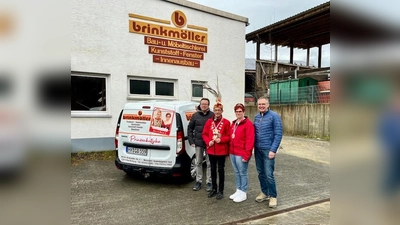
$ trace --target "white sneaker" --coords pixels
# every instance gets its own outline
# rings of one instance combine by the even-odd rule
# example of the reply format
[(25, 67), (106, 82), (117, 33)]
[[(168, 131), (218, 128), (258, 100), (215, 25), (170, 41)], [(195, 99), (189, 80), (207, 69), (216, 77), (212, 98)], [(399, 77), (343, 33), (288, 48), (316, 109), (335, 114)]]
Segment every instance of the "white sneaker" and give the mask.
[(277, 207), (277, 198), (271, 197), (270, 196), (269, 206), (270, 208), (274, 208)]
[(238, 189), (236, 189), (236, 192), (234, 194), (230, 195), (229, 199), (230, 198), (232, 200), (238, 195), (240, 190)]
[(240, 193), (233, 199), (233, 201), (238, 203), (246, 200), (247, 199), (247, 195), (246, 192), (240, 191), (239, 189)]

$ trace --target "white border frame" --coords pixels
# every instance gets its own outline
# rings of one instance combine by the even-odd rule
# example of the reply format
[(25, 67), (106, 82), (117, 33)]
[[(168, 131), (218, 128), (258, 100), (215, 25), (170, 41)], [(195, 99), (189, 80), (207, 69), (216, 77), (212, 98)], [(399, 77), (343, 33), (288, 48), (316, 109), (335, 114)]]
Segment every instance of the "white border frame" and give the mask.
[(91, 73), (87, 72), (83, 72), (71, 71), (71, 77), (74, 76), (88, 77), (101, 78), (105, 78), (106, 94), (106, 111), (75, 111), (71, 110), (71, 118), (107, 118), (112, 116), (111, 113), (111, 105), (110, 98), (111, 100), (110, 94), (111, 90), (110, 89), (111, 85), (110, 84), (110, 74)]
[(203, 98), (205, 97), (204, 87), (202, 90), (203, 90), (203, 97), (194, 97), (192, 94), (193, 92), (193, 84), (204, 85), (202, 84), (207, 84), (207, 81), (200, 81), (196, 80), (196, 81), (193, 80), (192, 79), (190, 88), (191, 92), (191, 100), (194, 101), (198, 101), (198, 102)]
[[(178, 88), (177, 89), (178, 84), (178, 80), (176, 79), (165, 79), (153, 77), (145, 77), (129, 75), (127, 77), (127, 100), (139, 100), (137, 99), (144, 100), (142, 99), (149, 100), (161, 99), (166, 100), (177, 100)], [(131, 94), (130, 91), (130, 81), (131, 79), (140, 80), (150, 81), (150, 95), (135, 94)], [(157, 81), (162, 82), (166, 82), (173, 83), (174, 87), (174, 96), (169, 96), (157, 95), (155, 94), (156, 88), (156, 83)]]

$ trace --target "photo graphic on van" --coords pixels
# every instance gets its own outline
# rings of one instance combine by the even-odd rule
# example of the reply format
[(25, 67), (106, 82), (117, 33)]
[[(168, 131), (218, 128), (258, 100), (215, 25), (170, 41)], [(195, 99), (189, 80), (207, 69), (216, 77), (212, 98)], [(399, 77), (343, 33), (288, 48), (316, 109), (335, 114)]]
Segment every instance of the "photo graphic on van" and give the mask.
[(156, 107), (154, 107), (153, 110), (151, 121), (151, 126), (150, 124), (149, 132), (151, 132), (166, 135), (170, 135), (170, 131), (173, 121), (175, 111), (164, 109)]

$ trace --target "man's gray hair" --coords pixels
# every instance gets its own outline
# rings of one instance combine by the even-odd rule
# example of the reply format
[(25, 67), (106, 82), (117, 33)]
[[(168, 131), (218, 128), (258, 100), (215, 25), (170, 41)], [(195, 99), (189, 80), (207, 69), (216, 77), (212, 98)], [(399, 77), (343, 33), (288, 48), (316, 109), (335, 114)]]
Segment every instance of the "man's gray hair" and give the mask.
[(263, 99), (267, 100), (269, 104), (269, 99), (267, 98), (268, 97), (262, 96), (258, 98), (258, 100)]

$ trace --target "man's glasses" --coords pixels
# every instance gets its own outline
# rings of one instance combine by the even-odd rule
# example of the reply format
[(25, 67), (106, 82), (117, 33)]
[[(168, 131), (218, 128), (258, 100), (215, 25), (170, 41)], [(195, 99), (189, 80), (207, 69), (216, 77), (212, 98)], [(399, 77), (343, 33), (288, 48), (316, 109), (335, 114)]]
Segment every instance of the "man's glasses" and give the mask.
[(242, 113), (244, 111), (235, 111), (235, 113)]

